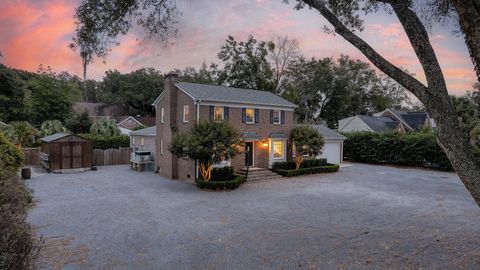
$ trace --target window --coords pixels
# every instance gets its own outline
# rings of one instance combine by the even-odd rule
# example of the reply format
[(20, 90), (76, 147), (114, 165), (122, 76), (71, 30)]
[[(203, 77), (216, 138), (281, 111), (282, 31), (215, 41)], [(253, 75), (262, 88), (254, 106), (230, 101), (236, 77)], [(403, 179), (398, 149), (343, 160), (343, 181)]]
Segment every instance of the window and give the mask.
[(161, 139), (160, 142), (160, 154), (163, 155), (163, 139)]
[(255, 120), (254, 117), (254, 109), (252, 108), (248, 108), (245, 110), (246, 116), (246, 123), (249, 124), (253, 124)]
[(214, 110), (214, 121), (217, 122), (224, 120), (224, 108), (222, 107), (215, 107)]
[(164, 109), (162, 106), (161, 111), (161, 123), (164, 123)]
[(273, 155), (274, 159), (283, 159), (285, 152), (284, 154), (285, 146), (284, 148), (285, 142), (283, 141), (273, 141)]
[(189, 105), (184, 105), (183, 108), (183, 122), (186, 123), (188, 122), (189, 116)]
[(280, 124), (281, 122), (281, 112), (278, 110), (274, 110), (273, 113), (273, 124)]
[(136, 138), (132, 137), (132, 145), (136, 144), (135, 143), (135, 139)]
[(143, 147), (144, 143), (144, 138), (141, 138), (141, 144)]

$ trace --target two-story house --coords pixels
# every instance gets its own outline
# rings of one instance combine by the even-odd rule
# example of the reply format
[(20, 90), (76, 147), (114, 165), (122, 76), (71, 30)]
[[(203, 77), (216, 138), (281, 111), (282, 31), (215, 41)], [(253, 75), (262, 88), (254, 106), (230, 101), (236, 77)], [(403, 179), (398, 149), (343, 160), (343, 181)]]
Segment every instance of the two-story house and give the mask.
[(245, 144), (240, 154), (228, 161), (235, 170), (240, 170), (248, 165), (261, 168), (267, 168), (277, 161), (285, 161), (291, 154), (288, 139), (290, 131), (294, 126), (294, 110), (297, 106), (269, 92), (263, 91), (182, 82), (178, 82), (174, 74), (166, 75), (164, 90), (154, 103), (156, 110), (156, 145), (155, 158), (156, 166), (160, 174), (169, 178), (193, 181), (197, 174), (195, 161), (176, 157), (168, 151), (173, 134), (178, 131), (186, 131), (191, 129), (193, 125), (201, 121), (228, 121), (242, 133)]

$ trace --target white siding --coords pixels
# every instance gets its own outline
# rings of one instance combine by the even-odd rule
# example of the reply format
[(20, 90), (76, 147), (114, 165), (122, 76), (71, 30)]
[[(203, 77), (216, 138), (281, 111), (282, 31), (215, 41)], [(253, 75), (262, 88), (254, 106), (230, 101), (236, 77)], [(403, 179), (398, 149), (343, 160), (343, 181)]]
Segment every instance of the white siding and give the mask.
[(342, 152), (343, 148), (342, 146), (343, 142), (339, 141), (326, 141), (323, 150), (322, 148), (322, 153), (319, 157), (318, 155), (317, 158), (326, 158), (328, 163), (336, 164), (340, 164), (342, 162), (343, 154)]
[(347, 118), (345, 119), (339, 120), (339, 132), (344, 132), (363, 131), (372, 131), (358, 116), (354, 116), (354, 117)]

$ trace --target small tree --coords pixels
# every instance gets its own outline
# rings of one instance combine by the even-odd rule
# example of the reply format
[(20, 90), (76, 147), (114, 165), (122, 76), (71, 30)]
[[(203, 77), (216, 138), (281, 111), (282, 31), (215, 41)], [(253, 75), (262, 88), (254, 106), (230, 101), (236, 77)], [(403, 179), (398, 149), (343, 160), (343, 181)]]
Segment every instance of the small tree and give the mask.
[(35, 138), (38, 133), (38, 131), (26, 121), (18, 121), (14, 122), (10, 122), (8, 126), (5, 131), (5, 135), (6, 135), (8, 139), (16, 145), (20, 147), (34, 143)]
[(213, 165), (219, 163), (223, 160), (230, 159), (239, 152), (239, 147), (242, 143), (240, 134), (232, 125), (227, 122), (202, 122), (197, 124), (188, 132), (175, 134), (169, 147), (169, 151), (175, 155), (182, 158), (189, 158), (198, 161), (200, 173), (204, 181), (210, 181)]
[(112, 119), (102, 118), (93, 123), (90, 128), (90, 133), (92, 134), (105, 136), (107, 137), (116, 136), (120, 135), (120, 131)]
[(295, 154), (296, 169), (299, 169), (301, 164), (303, 160), (304, 155), (315, 155), (321, 154), (321, 150), (324, 145), (324, 141), (323, 137), (317, 130), (312, 127), (308, 125), (302, 125), (292, 129), (290, 135), (290, 140), (293, 142)]
[(68, 130), (62, 125), (61, 121), (57, 120), (48, 120), (43, 122), (40, 128), (40, 132), (41, 136), (46, 136), (54, 134), (60, 132), (65, 132)]
[(82, 112), (84, 113), (78, 114), (77, 114), (72, 118), (67, 121), (67, 126), (70, 131), (75, 134), (79, 134), (88, 133), (90, 130), (91, 125), (92, 127), (92, 122), (89, 117), (87, 111)]

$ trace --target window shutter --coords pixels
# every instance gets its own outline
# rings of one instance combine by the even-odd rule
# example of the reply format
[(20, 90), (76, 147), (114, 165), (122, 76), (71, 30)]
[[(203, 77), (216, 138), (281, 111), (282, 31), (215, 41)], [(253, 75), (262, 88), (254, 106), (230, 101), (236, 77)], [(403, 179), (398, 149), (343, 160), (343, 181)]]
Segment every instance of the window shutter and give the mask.
[(246, 123), (246, 108), (242, 108), (242, 123)]
[(259, 123), (259, 109), (255, 109), (254, 111), (255, 117), (254, 115), (255, 121), (255, 123)]
[(281, 124), (285, 124), (285, 112), (283, 109), (281, 112)]
[(228, 121), (229, 119), (229, 107), (224, 107), (224, 120)]
[(214, 120), (214, 106), (210, 106), (209, 109), (209, 120), (212, 121)]
[(270, 110), (270, 124), (273, 124), (274, 121), (273, 120), (274, 110)]

